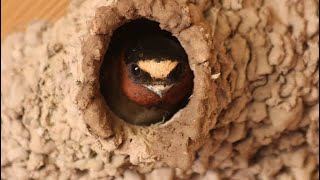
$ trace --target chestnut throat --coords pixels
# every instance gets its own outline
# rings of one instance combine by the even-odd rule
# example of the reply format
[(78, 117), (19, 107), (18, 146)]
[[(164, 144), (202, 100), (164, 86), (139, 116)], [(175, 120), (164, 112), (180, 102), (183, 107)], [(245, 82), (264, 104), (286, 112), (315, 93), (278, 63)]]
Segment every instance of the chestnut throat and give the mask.
[(161, 97), (155, 93), (151, 91), (143, 85), (133, 80), (129, 75), (128, 69), (124, 61), (120, 61), (119, 66), (120, 88), (123, 94), (131, 101), (141, 106), (148, 107), (148, 108), (155, 107), (166, 109), (170, 109), (176, 106), (182, 102), (185, 98), (191, 94), (192, 88), (192, 82), (193, 76), (190, 69), (181, 80), (177, 82)]

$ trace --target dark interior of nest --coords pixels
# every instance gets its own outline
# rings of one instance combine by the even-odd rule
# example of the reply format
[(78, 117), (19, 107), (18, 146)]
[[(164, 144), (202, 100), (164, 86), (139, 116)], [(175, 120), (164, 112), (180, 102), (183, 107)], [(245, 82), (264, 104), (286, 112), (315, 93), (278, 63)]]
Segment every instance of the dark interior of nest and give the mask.
[[(137, 104), (123, 97), (121, 86), (121, 76), (119, 72), (119, 62), (121, 59), (123, 52), (126, 48), (125, 44), (133, 39), (142, 39), (146, 37), (150, 37), (157, 36), (169, 38), (175, 43), (179, 45), (185, 55), (188, 69), (190, 69), (188, 61), (187, 55), (177, 38), (176, 38), (169, 32), (161, 29), (158, 22), (145, 19), (137, 19), (124, 24), (115, 30), (112, 37), (102, 65), (100, 69), (100, 91), (105, 99), (108, 106), (112, 111), (116, 115), (128, 123), (138, 125), (146, 126), (158, 123), (162, 123), (170, 119), (175, 113), (188, 104), (190, 95), (192, 94), (193, 86), (193, 72), (190, 70), (192, 78), (192, 86), (183, 99), (172, 108), (160, 112), (164, 114), (161, 117), (149, 116), (150, 112), (157, 111), (158, 106), (152, 107), (147, 107), (145, 106), (141, 108), (136, 106)], [(160, 107), (166, 109), (165, 104)]]

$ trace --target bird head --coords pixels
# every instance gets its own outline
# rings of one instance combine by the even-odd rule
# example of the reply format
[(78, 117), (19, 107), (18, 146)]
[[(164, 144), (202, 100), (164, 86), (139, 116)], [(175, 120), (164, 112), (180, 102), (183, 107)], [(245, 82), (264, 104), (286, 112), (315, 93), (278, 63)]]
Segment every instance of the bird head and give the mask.
[(191, 91), (193, 75), (189, 67), (186, 53), (178, 41), (170, 37), (158, 36), (149, 36), (142, 38), (138, 38), (127, 43), (127, 44), (121, 54), (120, 68), (121, 88), (125, 95), (131, 100), (143, 106), (170, 106), (174, 105), (183, 99)]

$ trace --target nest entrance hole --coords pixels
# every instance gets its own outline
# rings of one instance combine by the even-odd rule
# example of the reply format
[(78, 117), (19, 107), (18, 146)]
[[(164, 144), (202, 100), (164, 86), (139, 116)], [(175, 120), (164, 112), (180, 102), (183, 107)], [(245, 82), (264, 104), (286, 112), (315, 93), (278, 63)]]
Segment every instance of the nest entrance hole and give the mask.
[[(117, 87), (113, 87), (106, 83), (105, 79), (110, 75), (108, 73), (114, 68), (118, 66), (115, 66), (116, 62), (119, 58), (117, 58), (123, 50), (124, 44), (127, 40), (133, 37), (137, 38), (147, 36), (159, 35), (166, 36), (171, 38), (175, 41), (181, 46), (180, 42), (176, 37), (172, 36), (171, 32), (161, 29), (158, 22), (142, 18), (141, 19), (133, 20), (124, 24), (119, 27), (114, 31), (107, 51), (102, 65), (100, 71), (100, 91), (105, 99), (107, 104), (113, 113), (125, 121), (130, 122), (131, 120), (117, 113), (117, 109), (112, 103), (112, 98), (110, 94), (110, 88), (114, 88), (115, 91), (121, 90)], [(167, 115), (164, 119), (160, 119), (156, 122), (144, 124), (134, 124), (137, 125), (149, 125), (161, 122), (164, 122), (170, 119), (177, 111), (186, 106), (189, 100), (189, 95), (184, 101), (179, 104), (177, 109), (174, 113)], [(119, 79), (113, 79), (113, 81), (119, 81)]]

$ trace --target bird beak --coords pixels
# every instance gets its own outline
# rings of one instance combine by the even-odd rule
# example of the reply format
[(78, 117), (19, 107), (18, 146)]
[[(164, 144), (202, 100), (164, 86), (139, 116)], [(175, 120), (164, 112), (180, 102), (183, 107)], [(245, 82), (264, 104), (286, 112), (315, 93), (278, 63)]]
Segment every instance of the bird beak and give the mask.
[(155, 93), (160, 97), (162, 97), (169, 89), (170, 91), (170, 88), (174, 85), (165, 85), (167, 86), (161, 85), (146, 85), (145, 87)]

